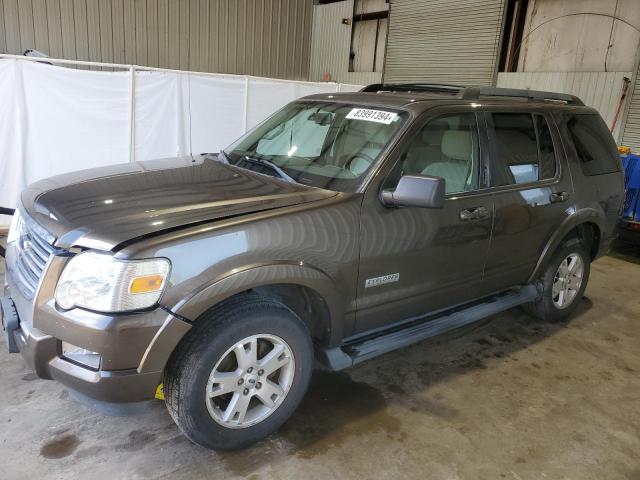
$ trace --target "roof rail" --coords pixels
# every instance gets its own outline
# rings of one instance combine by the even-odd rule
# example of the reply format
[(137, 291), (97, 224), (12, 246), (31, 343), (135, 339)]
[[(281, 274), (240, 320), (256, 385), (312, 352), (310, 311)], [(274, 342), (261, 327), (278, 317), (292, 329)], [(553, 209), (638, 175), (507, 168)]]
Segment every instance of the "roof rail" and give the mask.
[(525, 98), (532, 101), (548, 101), (561, 102), (572, 105), (584, 106), (584, 103), (576, 96), (568, 94), (522, 89), (501, 88), (493, 87), (467, 87), (461, 90), (458, 95), (460, 99), (471, 100), (478, 100), (482, 97), (488, 96)]
[(464, 86), (445, 84), (417, 83), (395, 83), (391, 84), (380, 83), (368, 85), (361, 89), (360, 92), (423, 92), (446, 93), (458, 93), (466, 88)]
[(464, 86), (448, 84), (416, 83), (379, 83), (366, 86), (359, 91), (362, 92), (419, 92), (448, 93), (457, 94), (458, 98), (466, 100), (478, 100), (482, 97), (490, 96), (499, 97), (525, 98), (531, 101), (547, 101), (560, 102), (572, 105), (583, 106), (584, 104), (578, 97), (569, 94), (523, 89), (519, 89), (477, 86)]

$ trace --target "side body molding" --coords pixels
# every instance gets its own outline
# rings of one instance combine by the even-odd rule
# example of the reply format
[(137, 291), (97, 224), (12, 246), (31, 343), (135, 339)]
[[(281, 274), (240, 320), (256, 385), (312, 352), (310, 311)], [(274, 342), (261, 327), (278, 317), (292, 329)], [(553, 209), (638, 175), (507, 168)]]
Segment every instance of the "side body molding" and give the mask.
[(554, 253), (556, 249), (569, 232), (581, 224), (590, 223), (596, 224), (602, 233), (603, 230), (603, 214), (592, 208), (582, 208), (574, 213), (570, 214), (562, 223), (547, 242), (538, 260), (535, 268), (527, 282), (532, 282), (539, 277)]

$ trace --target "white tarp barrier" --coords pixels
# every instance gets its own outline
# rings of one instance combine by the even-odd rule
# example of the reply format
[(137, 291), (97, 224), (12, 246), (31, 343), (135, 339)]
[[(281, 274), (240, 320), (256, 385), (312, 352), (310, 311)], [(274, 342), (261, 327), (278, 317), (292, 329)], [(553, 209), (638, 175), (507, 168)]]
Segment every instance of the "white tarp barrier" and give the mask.
[[(129, 85), (127, 74), (74, 70), (38, 64), (8, 60), (0, 62), (0, 199), (0, 206), (14, 206), (19, 193), (27, 184), (39, 179), (68, 171), (129, 161), (129, 104), (128, 99)], [(6, 224), (6, 217), (0, 217), (0, 221)]]
[(133, 136), (135, 144), (135, 158), (139, 160), (184, 155), (190, 152), (188, 105), (185, 101), (188, 93), (182, 76), (172, 73), (148, 72), (136, 72), (135, 89), (135, 124)]
[[(70, 171), (138, 160), (146, 160), (194, 153), (217, 152), (272, 113), (294, 99), (310, 94), (358, 90), (360, 86), (287, 81), (238, 76), (138, 70), (112, 72), (75, 69), (16, 59), (0, 59), (0, 206), (14, 207), (20, 192), (26, 185), (40, 179)], [(7, 223), (8, 217), (0, 217), (0, 225)]]

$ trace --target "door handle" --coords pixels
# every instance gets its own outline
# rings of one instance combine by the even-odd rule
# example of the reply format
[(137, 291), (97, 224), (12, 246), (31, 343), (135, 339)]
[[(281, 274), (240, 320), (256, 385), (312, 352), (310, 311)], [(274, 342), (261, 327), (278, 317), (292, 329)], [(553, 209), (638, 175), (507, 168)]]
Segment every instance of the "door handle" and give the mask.
[(569, 199), (570, 195), (568, 192), (562, 191), (561, 192), (557, 192), (551, 193), (550, 198), (551, 203), (557, 203), (566, 201)]
[(461, 210), (459, 215), (460, 221), (468, 221), (484, 219), (489, 217), (489, 212), (487, 208), (483, 206), (473, 207), (466, 209)]

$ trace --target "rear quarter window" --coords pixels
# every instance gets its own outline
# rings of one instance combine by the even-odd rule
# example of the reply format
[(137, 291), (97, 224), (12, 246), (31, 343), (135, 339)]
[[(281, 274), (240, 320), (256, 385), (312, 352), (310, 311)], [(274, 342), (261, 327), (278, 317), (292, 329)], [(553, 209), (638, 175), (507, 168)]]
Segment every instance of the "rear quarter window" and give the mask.
[(590, 176), (606, 174), (620, 171), (621, 166), (616, 144), (607, 126), (600, 116), (596, 114), (574, 114), (564, 116), (570, 139), (573, 143), (584, 174)]

